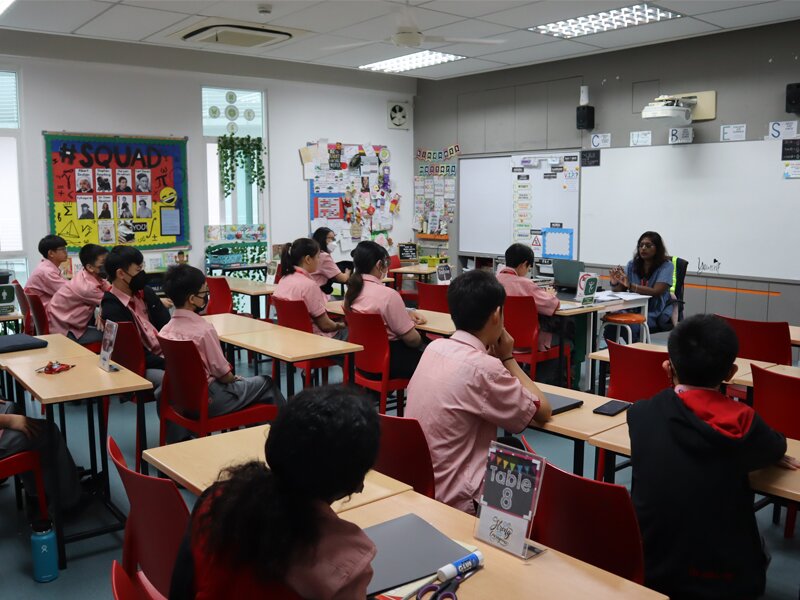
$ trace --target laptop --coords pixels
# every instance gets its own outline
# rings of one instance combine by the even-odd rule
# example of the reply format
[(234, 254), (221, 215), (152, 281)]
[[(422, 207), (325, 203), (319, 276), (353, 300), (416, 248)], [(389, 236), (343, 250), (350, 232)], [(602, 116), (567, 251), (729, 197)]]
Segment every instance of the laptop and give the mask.
[(552, 408), (552, 415), (556, 415), (582, 406), (584, 402), (580, 400), (564, 396), (552, 394), (547, 394), (547, 398)]
[(560, 289), (568, 289), (574, 291), (577, 289), (577, 283), (581, 272), (585, 271), (585, 265), (582, 261), (558, 259), (553, 259), (553, 273), (556, 287)]

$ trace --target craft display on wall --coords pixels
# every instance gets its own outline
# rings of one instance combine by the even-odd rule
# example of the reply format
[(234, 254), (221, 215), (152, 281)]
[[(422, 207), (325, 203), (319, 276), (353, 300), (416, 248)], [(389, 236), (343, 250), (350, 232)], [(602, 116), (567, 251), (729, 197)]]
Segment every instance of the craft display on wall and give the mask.
[(89, 242), (103, 245), (132, 244), (144, 251), (189, 245), (186, 138), (153, 138), (54, 133), (45, 132), (48, 198), (51, 232), (66, 239), (69, 250), (76, 250)]
[(418, 233), (440, 235), (447, 235), (450, 225), (454, 222), (456, 203), (456, 176), (418, 176), (414, 178), (414, 208), (413, 227)]

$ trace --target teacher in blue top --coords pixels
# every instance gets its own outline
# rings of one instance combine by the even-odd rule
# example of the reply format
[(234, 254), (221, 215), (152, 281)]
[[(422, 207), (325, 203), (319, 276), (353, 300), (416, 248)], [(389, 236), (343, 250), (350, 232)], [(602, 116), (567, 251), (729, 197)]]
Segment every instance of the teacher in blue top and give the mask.
[[(620, 265), (610, 270), (610, 281), (613, 291), (628, 291), (652, 297), (648, 303), (648, 326), (652, 329), (664, 329), (672, 317), (673, 306), (670, 302), (670, 289), (672, 285), (674, 266), (668, 256), (662, 237), (657, 232), (646, 231), (639, 238), (636, 251), (624, 270)], [(633, 338), (639, 339), (638, 326), (634, 327)]]

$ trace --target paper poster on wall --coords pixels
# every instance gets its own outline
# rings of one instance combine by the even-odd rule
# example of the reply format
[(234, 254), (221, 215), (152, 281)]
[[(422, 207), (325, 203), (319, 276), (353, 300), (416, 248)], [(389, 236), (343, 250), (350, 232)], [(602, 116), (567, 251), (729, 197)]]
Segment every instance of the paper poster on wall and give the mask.
[[(104, 245), (133, 244), (143, 250), (189, 245), (186, 139), (122, 137), (86, 134), (45, 133), (49, 209), (51, 231), (67, 240), (69, 250), (76, 250), (90, 242)], [(180, 226), (162, 227), (162, 211), (176, 211)], [(169, 218), (176, 219), (174, 212)]]
[(784, 179), (800, 179), (800, 161), (789, 161), (784, 163)]
[(552, 228), (546, 228), (542, 230), (543, 238), (543, 250), (542, 254), (543, 258), (573, 259), (573, 237), (574, 233), (572, 229)]

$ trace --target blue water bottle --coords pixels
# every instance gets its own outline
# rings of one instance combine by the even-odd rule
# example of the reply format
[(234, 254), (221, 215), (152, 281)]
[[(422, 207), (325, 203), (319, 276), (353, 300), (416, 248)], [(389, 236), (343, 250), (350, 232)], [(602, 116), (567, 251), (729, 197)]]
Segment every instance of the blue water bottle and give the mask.
[(59, 571), (58, 566), (58, 550), (56, 540), (56, 536), (49, 520), (37, 520), (32, 525), (31, 544), (34, 580), (43, 583), (52, 581), (58, 578)]

